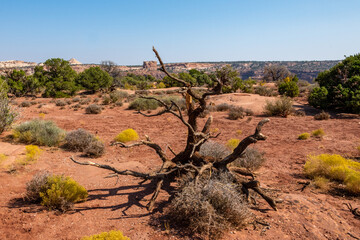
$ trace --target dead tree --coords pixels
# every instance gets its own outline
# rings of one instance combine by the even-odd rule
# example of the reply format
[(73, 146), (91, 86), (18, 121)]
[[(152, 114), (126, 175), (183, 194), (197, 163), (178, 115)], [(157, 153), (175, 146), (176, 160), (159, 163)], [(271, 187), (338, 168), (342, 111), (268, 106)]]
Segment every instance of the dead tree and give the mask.
[[(195, 184), (202, 175), (210, 171), (230, 173), (241, 187), (244, 194), (248, 199), (250, 189), (257, 193), (268, 202), (271, 207), (276, 211), (276, 205), (275, 201), (261, 190), (260, 184), (248, 170), (239, 168), (229, 167), (229, 164), (241, 156), (249, 145), (267, 139), (261, 132), (263, 125), (270, 121), (268, 119), (264, 119), (259, 122), (254, 133), (242, 140), (231, 154), (222, 159), (214, 159), (200, 155), (199, 152), (201, 145), (211, 138), (218, 137), (210, 134), (210, 127), (213, 120), (212, 115), (208, 118), (205, 124), (201, 129), (198, 125), (198, 119), (200, 114), (204, 112), (207, 106), (207, 96), (222, 94), (222, 89), (229, 81), (225, 78), (216, 79), (215, 87), (201, 94), (194, 91), (191, 84), (170, 74), (166, 69), (162, 60), (155, 48), (152, 48), (161, 66), (161, 70), (169, 77), (183, 85), (187, 108), (187, 119), (183, 114), (179, 106), (173, 101), (169, 105), (161, 100), (151, 97), (142, 97), (156, 100), (164, 108), (156, 114), (146, 114), (139, 111), (139, 113), (145, 117), (151, 117), (160, 116), (164, 114), (171, 114), (179, 119), (187, 129), (187, 139), (185, 149), (179, 153), (175, 153), (170, 147), (170, 151), (175, 155), (172, 157), (167, 156), (161, 147), (155, 143), (146, 135), (146, 139), (129, 145), (119, 142), (111, 143), (114, 145), (124, 148), (130, 148), (145, 145), (155, 150), (155, 151), (162, 161), (162, 166), (157, 172), (149, 173), (145, 173), (129, 170), (119, 170), (112, 166), (95, 163), (90, 161), (84, 162), (77, 161), (73, 158), (70, 159), (77, 164), (94, 166), (100, 168), (106, 169), (118, 175), (129, 175), (143, 180), (142, 183), (149, 180), (154, 180), (156, 183), (156, 187), (150, 200), (147, 206), (149, 212), (153, 210), (155, 202), (162, 187), (165, 181), (173, 181), (179, 172), (186, 173), (193, 173)], [(250, 176), (250, 179), (238, 176)]]

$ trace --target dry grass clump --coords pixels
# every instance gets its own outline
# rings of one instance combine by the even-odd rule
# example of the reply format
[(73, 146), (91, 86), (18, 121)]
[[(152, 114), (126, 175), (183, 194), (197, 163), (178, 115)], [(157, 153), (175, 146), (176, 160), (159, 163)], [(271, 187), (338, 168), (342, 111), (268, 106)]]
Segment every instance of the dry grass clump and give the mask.
[(117, 231), (113, 230), (108, 232), (103, 232), (99, 234), (97, 234), (90, 236), (81, 238), (81, 240), (129, 240), (131, 239), (123, 235), (124, 234), (120, 231)]
[(41, 202), (40, 192), (44, 190), (42, 189), (46, 184), (48, 179), (52, 174), (51, 175), (48, 171), (44, 171), (36, 174), (26, 185), (26, 193), (24, 198), (28, 201), (31, 202)]
[(261, 152), (254, 148), (248, 148), (244, 151), (244, 155), (240, 158), (237, 158), (236, 160), (232, 162), (232, 166), (249, 169), (249, 170), (254, 171), (258, 169), (262, 166), (266, 159), (264, 157), (264, 153)]
[(325, 134), (324, 130), (320, 128), (321, 129), (319, 129), (312, 131), (311, 135), (316, 138), (322, 138)]
[(171, 224), (182, 227), (185, 231), (189, 231), (189, 234), (197, 233), (205, 237), (212, 239), (218, 239), (224, 231), (233, 228), (239, 228), (247, 224), (251, 216), (251, 214), (245, 201), (234, 186), (230, 177), (224, 173), (219, 175), (213, 175), (210, 180), (207, 178), (203, 179), (196, 184), (192, 181), (186, 182), (179, 193), (177, 193), (170, 206), (168, 214)]
[(101, 106), (100, 106), (96, 104), (92, 104), (88, 106), (85, 109), (86, 114), (100, 114), (102, 110)]
[(217, 160), (220, 159), (222, 159), (231, 153), (226, 146), (223, 145), (214, 141), (208, 140), (208, 141), (201, 145), (199, 152), (200, 155), (208, 157), (212, 157)]
[(79, 97), (75, 97), (71, 100), (74, 102), (78, 102), (82, 99)]
[(274, 89), (264, 86), (257, 86), (259, 87), (255, 87), (255, 94), (257, 94), (261, 96), (277, 96), (278, 94)]
[(350, 192), (356, 194), (360, 194), (360, 163), (352, 160), (344, 158), (339, 155), (322, 154), (315, 156), (308, 156), (308, 159), (304, 166), (304, 170), (306, 175), (311, 178), (314, 179), (318, 177), (322, 177), (327, 179), (331, 181), (336, 181), (340, 183), (345, 185), (345, 189)]
[(120, 142), (124, 143), (137, 140), (139, 139), (138, 133), (133, 129), (129, 128), (129, 129), (124, 130), (117, 135), (114, 140)]
[(277, 116), (286, 117), (291, 114), (292, 110), (293, 112), (293, 106), (292, 108), (293, 103), (291, 99), (287, 97), (282, 97), (272, 102), (267, 101), (264, 107), (264, 110), (265, 114), (272, 116)]
[(245, 115), (244, 110), (242, 107), (233, 107), (231, 108), (230, 109), (230, 110), (228, 114), (228, 119), (232, 120), (236, 120), (240, 118), (240, 119), (244, 118)]
[(20, 124), (15, 127), (13, 131), (13, 137), (17, 140), (24, 143), (40, 145), (51, 146), (57, 146), (63, 139), (65, 134), (64, 130), (60, 129), (54, 122), (50, 121), (43, 120), (37, 119), (33, 119), (35, 120), (28, 121)]
[(122, 100), (128, 97), (130, 95), (127, 92), (123, 91), (116, 90), (114, 91), (109, 94), (110, 100), (113, 103), (117, 103), (117, 102)]
[(322, 111), (322, 112), (315, 115), (314, 114), (314, 119), (317, 120), (328, 120), (330, 118), (330, 114), (325, 112), (326, 111)]
[(306, 132), (301, 134), (298, 136), (299, 141), (300, 140), (305, 140), (309, 138), (310, 136), (310, 134)]
[(32, 104), (28, 101), (24, 101), (20, 103), (19, 106), (22, 107), (30, 107), (31, 105)]

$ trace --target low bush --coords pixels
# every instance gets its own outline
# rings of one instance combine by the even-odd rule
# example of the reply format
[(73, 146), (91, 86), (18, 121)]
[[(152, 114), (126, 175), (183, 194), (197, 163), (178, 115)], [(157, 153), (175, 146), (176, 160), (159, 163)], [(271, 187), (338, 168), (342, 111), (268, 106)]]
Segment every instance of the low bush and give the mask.
[(254, 148), (248, 148), (244, 151), (244, 155), (241, 157), (232, 162), (232, 166), (243, 168), (246, 168), (252, 171), (254, 171), (258, 169), (262, 166), (266, 159), (264, 157), (264, 153), (261, 152)]
[(10, 105), (7, 96), (6, 92), (4, 92), (1, 86), (1, 79), (0, 82), (0, 134), (9, 128), (18, 115), (18, 114)]
[(157, 109), (159, 106), (158, 102), (156, 100), (150, 99), (138, 98), (129, 104), (128, 110), (129, 109), (133, 109), (138, 111), (153, 110)]
[(201, 145), (199, 152), (200, 155), (208, 157), (211, 157), (217, 160), (222, 159), (231, 153), (226, 146), (223, 145), (214, 141), (208, 140), (208, 141)]
[(35, 202), (40, 203), (41, 201), (40, 192), (44, 191), (44, 187), (46, 186), (48, 179), (48, 177), (53, 176), (47, 171), (43, 171), (45, 172), (40, 172), (35, 175), (34, 176), (26, 185), (26, 193), (24, 198), (28, 201), (31, 202)]
[(240, 142), (240, 139), (239, 139), (231, 138), (233, 139), (229, 139), (226, 144), (226, 146), (232, 150), (233, 150), (237, 147)]
[(129, 240), (131, 239), (123, 235), (124, 234), (120, 231), (117, 231), (113, 230), (108, 232), (103, 232), (99, 234), (97, 234), (90, 236), (81, 238), (81, 240)]
[(168, 214), (170, 221), (173, 225), (183, 227), (184, 231), (189, 231), (190, 234), (198, 233), (211, 239), (218, 239), (224, 231), (233, 228), (238, 228), (243, 226), (249, 221), (251, 214), (245, 201), (232, 183), (232, 179), (227, 174), (213, 175), (210, 179), (206, 178), (196, 184), (193, 181), (185, 183), (181, 190), (172, 201), (170, 206)]
[(116, 90), (112, 92), (109, 95), (111, 102), (114, 103), (119, 102), (117, 101), (122, 100), (128, 97), (130, 95), (127, 92), (123, 91)]
[(125, 143), (130, 141), (134, 141), (139, 139), (138, 133), (133, 129), (129, 128), (129, 129), (124, 130), (117, 135), (114, 140), (116, 141)]
[(345, 189), (352, 193), (356, 194), (360, 194), (360, 163), (352, 160), (344, 158), (339, 155), (322, 154), (315, 156), (308, 156), (308, 159), (304, 166), (304, 170), (307, 176), (313, 179), (317, 177), (322, 177), (332, 181), (336, 181), (340, 183), (345, 185)]
[(259, 86), (255, 88), (255, 94), (257, 94), (261, 96), (276, 96), (277, 94), (273, 89), (265, 86)]
[(311, 135), (314, 137), (318, 138), (322, 138), (325, 134), (324, 130), (320, 128), (321, 129), (319, 129), (312, 131)]
[(105, 147), (104, 143), (98, 140), (94, 141), (93, 141), (87, 146), (89, 147), (85, 148), (84, 153), (86, 156), (96, 158), (102, 156), (105, 152)]
[(232, 120), (236, 120), (240, 118), (240, 119), (244, 118), (245, 115), (244, 110), (242, 107), (233, 107), (231, 108), (230, 109), (230, 110), (228, 114), (228, 119)]
[(42, 200), (41, 204), (51, 209), (56, 209), (64, 212), (72, 208), (74, 203), (82, 201), (86, 199), (88, 195), (87, 190), (83, 186), (79, 185), (76, 181), (69, 177), (59, 176), (54, 175), (48, 177), (45, 185), (41, 189), (39, 194)]
[(216, 105), (216, 111), (222, 111), (220, 112), (224, 111), (227, 111), (231, 109), (232, 107), (233, 106), (226, 103), (222, 103), (218, 105)]
[(56, 146), (63, 140), (65, 133), (62, 129), (57, 126), (54, 122), (50, 121), (43, 120), (37, 119), (33, 119), (35, 120), (28, 121), (20, 124), (15, 127), (13, 133), (13, 137), (17, 140), (24, 143), (40, 145), (51, 146)]
[(35, 162), (38, 158), (40, 156), (41, 150), (38, 146), (34, 145), (27, 145), (25, 148), (25, 158), (18, 160), (19, 163), (23, 165), (26, 165), (30, 163)]
[(87, 148), (88, 148), (91, 143), (96, 140), (94, 135), (83, 129), (79, 128), (79, 129), (71, 131), (67, 133), (65, 139), (65, 144), (62, 146), (66, 149), (70, 151), (83, 151)]
[(58, 106), (65, 106), (68, 104), (63, 100), (59, 99), (55, 101), (55, 105)]
[(91, 99), (89, 98), (84, 98), (80, 100), (79, 103), (79, 104), (84, 105), (86, 105), (90, 103), (91, 101)]
[(295, 116), (301, 117), (306, 116), (306, 112), (302, 110), (297, 110), (292, 114)]
[(315, 115), (314, 114), (314, 119), (317, 120), (328, 120), (330, 118), (330, 114), (324, 111), (322, 111), (322, 112)]
[(287, 117), (293, 110), (293, 106), (292, 108), (293, 103), (291, 99), (286, 97), (282, 97), (272, 102), (267, 101), (264, 107), (265, 113), (266, 114), (272, 116), (276, 116)]
[(109, 95), (104, 95), (102, 98), (102, 105), (109, 105), (111, 101), (111, 99)]
[(31, 105), (32, 104), (28, 101), (24, 101), (20, 103), (19, 106), (22, 107), (30, 107)]
[(74, 102), (78, 102), (82, 99), (79, 97), (75, 97), (71, 100)]
[(92, 104), (88, 106), (85, 109), (86, 114), (100, 114), (102, 110), (101, 106), (100, 106), (96, 104)]
[(310, 136), (310, 134), (306, 132), (301, 134), (298, 136), (299, 141), (300, 140), (305, 140), (309, 138)]

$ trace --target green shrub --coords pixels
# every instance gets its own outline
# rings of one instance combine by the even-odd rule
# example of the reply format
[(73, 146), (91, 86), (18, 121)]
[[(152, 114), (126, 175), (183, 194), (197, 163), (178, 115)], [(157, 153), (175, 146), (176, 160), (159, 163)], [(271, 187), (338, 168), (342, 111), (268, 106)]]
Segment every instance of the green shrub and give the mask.
[(292, 98), (298, 96), (299, 94), (299, 88), (297, 84), (298, 80), (299, 79), (295, 76), (291, 78), (289, 77), (287, 77), (279, 83), (278, 88), (279, 93), (282, 95), (287, 96)]
[(233, 228), (238, 228), (243, 226), (249, 221), (251, 214), (247, 206), (246, 202), (239, 193), (229, 176), (225, 174), (215, 175), (213, 173), (210, 179), (207, 177), (196, 184), (192, 181), (185, 183), (180, 192), (176, 194), (175, 198), (171, 202), (168, 214), (171, 223), (175, 226), (181, 227), (185, 232), (192, 236), (195, 232), (212, 239), (218, 239), (224, 231)]
[(40, 145), (51, 146), (56, 146), (63, 140), (64, 136), (64, 130), (60, 129), (54, 122), (36, 119), (29, 121), (20, 124), (15, 127), (13, 133), (13, 137), (19, 141), (24, 143)]
[(272, 116), (276, 116), (287, 117), (293, 110), (293, 106), (292, 108), (293, 103), (291, 99), (286, 97), (282, 97), (272, 102), (267, 101), (264, 107), (265, 113), (266, 114)]
[(156, 100), (150, 99), (138, 98), (136, 99), (130, 103), (128, 109), (132, 109), (140, 111), (150, 110), (154, 110), (158, 108), (159, 106), (158, 102)]
[(157, 84), (156, 87), (156, 88), (160, 89), (158, 88), (166, 88), (166, 85), (162, 82), (161, 82)]
[(125, 143), (130, 141), (134, 141), (139, 139), (139, 137), (137, 133), (134, 129), (129, 128), (129, 129), (124, 130), (117, 135), (114, 140), (116, 141)]
[(320, 128), (321, 129), (319, 129), (312, 131), (311, 135), (314, 137), (318, 138), (322, 138), (325, 134), (324, 130)]
[(322, 111), (322, 112), (315, 115), (314, 114), (314, 119), (317, 120), (328, 120), (330, 118), (330, 114), (325, 112), (326, 111)]
[(346, 190), (352, 193), (360, 194), (360, 163), (352, 160), (344, 158), (339, 155), (322, 154), (315, 156), (308, 156), (308, 159), (304, 166), (304, 170), (307, 176), (313, 179), (317, 177), (321, 177), (326, 178), (330, 180), (337, 181), (345, 185)]
[(0, 134), (4, 131), (9, 128), (18, 115), (10, 105), (7, 96), (7, 86), (5, 82), (0, 78)]
[(92, 104), (88, 106), (87, 106), (85, 110), (86, 114), (100, 114), (102, 110), (101, 106), (100, 106), (96, 104)]
[(112, 85), (113, 79), (108, 73), (104, 71), (99, 67), (90, 67), (79, 74), (76, 80), (76, 82), (84, 88), (88, 90), (90, 90), (94, 92), (100, 90), (105, 90), (109, 88)]
[(298, 139), (301, 140), (305, 140), (309, 138), (310, 136), (310, 134), (306, 132), (307, 133), (303, 133), (298, 136)]
[(347, 112), (360, 113), (360, 54), (356, 54), (348, 57), (330, 69), (323, 72), (319, 73), (315, 81), (319, 84), (320, 88), (315, 88), (311, 93), (309, 99), (309, 103), (315, 107), (336, 109)]
[(73, 204), (77, 202), (83, 201), (87, 198), (88, 194), (86, 189), (70, 177), (59, 176), (51, 176), (47, 178), (47, 182), (40, 192), (40, 196), (42, 200), (41, 204), (51, 209), (55, 209), (63, 211), (66, 211), (72, 208)]
[(276, 96), (277, 94), (273, 89), (265, 86), (259, 86), (255, 88), (255, 94), (259, 94), (261, 96)]
[(247, 148), (244, 152), (243, 156), (237, 159), (231, 163), (232, 166), (249, 169), (249, 170), (254, 171), (258, 169), (262, 166), (266, 159), (264, 157), (264, 153), (261, 152), (254, 148)]
[(15, 69), (5, 74), (5, 79), (9, 88), (9, 92), (17, 97), (25, 96), (25, 95), (29, 94), (34, 95), (38, 92), (41, 84), (39, 81), (39, 79), (31, 75), (27, 76), (24, 70), (17, 70)]
[(232, 150), (233, 150), (237, 147), (240, 142), (240, 139), (236, 139), (232, 138), (233, 139), (229, 139), (227, 142), (226, 146)]
[(119, 102), (117, 101), (122, 100), (128, 97), (130, 95), (127, 92), (123, 91), (116, 90), (112, 92), (109, 95), (111, 102), (114, 103)]
[(99, 234), (93, 235), (88, 237), (84, 237), (80, 239), (82, 240), (129, 240), (131, 239), (123, 235), (124, 234), (120, 231), (117, 231), (113, 230), (109, 232), (103, 232)]

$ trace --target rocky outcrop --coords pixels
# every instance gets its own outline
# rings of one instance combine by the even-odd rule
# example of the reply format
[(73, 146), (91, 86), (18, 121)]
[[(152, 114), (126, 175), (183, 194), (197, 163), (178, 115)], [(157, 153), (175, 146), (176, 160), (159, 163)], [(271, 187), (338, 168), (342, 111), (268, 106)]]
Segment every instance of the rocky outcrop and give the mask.
[(145, 69), (152, 70), (156, 70), (157, 68), (157, 61), (144, 61), (143, 64), (143, 68)]
[(4, 61), (0, 62), (0, 68), (15, 68), (28, 67), (32, 67), (37, 65), (37, 63), (33, 62), (29, 62), (14, 60), (10, 60), (8, 61)]

